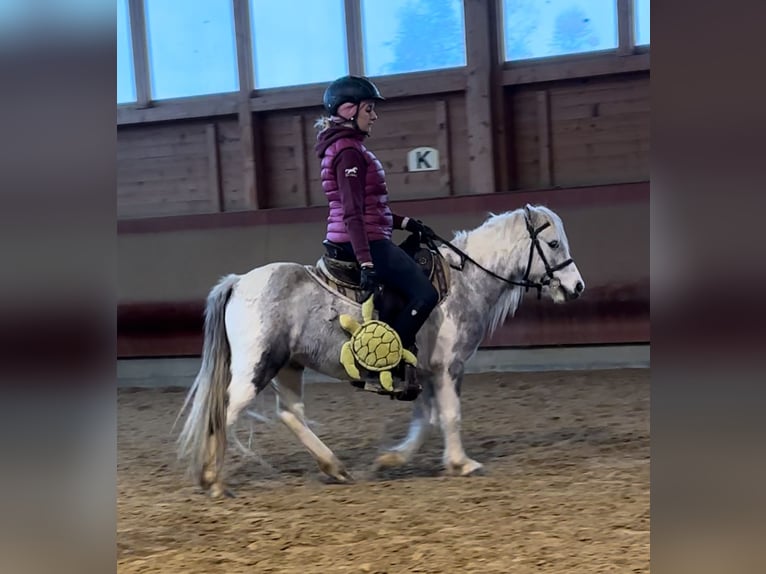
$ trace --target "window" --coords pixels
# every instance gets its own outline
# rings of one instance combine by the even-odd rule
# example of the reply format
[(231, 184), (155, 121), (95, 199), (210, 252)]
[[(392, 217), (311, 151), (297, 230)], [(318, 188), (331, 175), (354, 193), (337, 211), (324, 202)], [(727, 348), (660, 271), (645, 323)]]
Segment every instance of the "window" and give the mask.
[(466, 65), (464, 13), (462, 0), (361, 0), (365, 75), (371, 76), (439, 69)]
[(146, 19), (152, 98), (161, 99), (237, 91), (239, 88), (233, 10), (233, 3), (229, 0), (185, 0), (182, 4), (176, 0), (145, 0)]
[(344, 0), (292, 0), (287, 13), (284, 0), (250, 0), (250, 11), (253, 52), (254, 80), (255, 88), (268, 88), (330, 81), (348, 72), (345, 25)]
[(505, 53), (505, 60), (515, 60), (544, 57), (613, 49), (619, 45), (616, 0), (503, 0), (503, 10)]
[(634, 0), (634, 8), (635, 12), (634, 17), (634, 24), (635, 28), (634, 33), (636, 45), (646, 45), (650, 44), (650, 0)]
[(136, 101), (136, 91), (132, 49), (129, 13), (128, 6), (128, 0), (118, 0), (117, 7), (117, 103), (123, 103)]

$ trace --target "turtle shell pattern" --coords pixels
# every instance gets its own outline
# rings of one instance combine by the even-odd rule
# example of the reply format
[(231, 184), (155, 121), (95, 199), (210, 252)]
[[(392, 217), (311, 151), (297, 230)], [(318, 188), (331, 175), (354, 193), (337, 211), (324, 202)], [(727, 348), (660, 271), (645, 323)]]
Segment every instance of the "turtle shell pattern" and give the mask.
[(352, 350), (356, 358), (363, 367), (372, 371), (378, 371), (392, 368), (401, 360), (401, 341), (397, 333), (385, 323), (375, 320), (370, 320), (360, 327), (359, 331), (354, 335), (352, 343)]

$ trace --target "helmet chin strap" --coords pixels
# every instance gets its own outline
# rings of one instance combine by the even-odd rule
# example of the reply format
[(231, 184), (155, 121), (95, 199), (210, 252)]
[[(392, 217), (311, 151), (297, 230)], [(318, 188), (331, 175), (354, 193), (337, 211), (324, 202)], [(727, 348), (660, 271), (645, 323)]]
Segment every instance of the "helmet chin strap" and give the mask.
[(369, 133), (367, 132), (363, 132), (359, 127), (357, 121), (357, 116), (353, 116), (351, 121), (352, 121), (354, 128), (358, 131), (363, 133), (367, 136), (369, 136)]

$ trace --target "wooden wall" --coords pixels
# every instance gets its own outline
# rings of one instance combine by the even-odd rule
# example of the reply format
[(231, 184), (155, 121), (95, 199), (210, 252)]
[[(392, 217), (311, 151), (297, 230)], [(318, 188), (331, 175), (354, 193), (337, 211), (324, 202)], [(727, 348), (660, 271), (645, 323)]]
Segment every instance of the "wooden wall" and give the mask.
[(118, 218), (147, 217), (202, 213), (242, 209), (246, 206), (242, 190), (242, 168), (240, 138), (236, 119), (224, 118), (197, 120), (139, 126), (128, 126), (118, 130), (117, 183)]
[[(240, 138), (241, 131), (236, 119), (223, 117), (121, 127), (118, 131), (118, 215), (120, 219), (236, 211), (250, 208), (243, 190), (243, 160)], [(468, 158), (465, 145), (467, 126), (464, 99), (461, 94), (448, 94), (435, 97), (410, 98), (393, 101), (380, 107), (380, 119), (374, 127), (374, 135), (366, 142), (383, 164), (391, 192), (399, 199), (421, 199), (469, 193)], [(319, 160), (314, 151), (317, 132), (313, 122), (323, 113), (321, 107), (280, 111), (254, 113), (254, 133), (260, 152), (256, 160), (262, 175), (260, 195), (264, 208), (304, 207), (327, 204), (319, 180)], [(441, 170), (409, 173), (407, 169), (407, 151), (420, 145), (439, 149)]]
[(566, 187), (649, 180), (650, 105), (649, 72), (608, 77), (590, 78), (519, 86), (507, 90), (506, 96), (511, 115), (512, 144), (515, 152), (511, 159), (515, 168), (514, 189), (530, 189), (555, 186)]
[[(506, 125), (509, 141), (506, 161), (511, 173), (509, 189), (523, 190), (643, 181), (649, 180), (649, 73), (642, 72), (505, 87)], [(121, 127), (118, 131), (118, 214), (120, 218), (150, 217), (246, 210), (250, 207), (243, 189), (243, 158), (237, 119), (220, 117)], [(418, 199), (506, 190), (479, 190), (471, 188), (467, 139), (468, 125), (464, 93), (398, 99), (380, 106), (380, 118), (368, 143), (385, 167), (392, 196), (398, 199)], [(319, 107), (254, 113), (254, 134), (260, 154), (255, 158), (261, 175), (260, 195), (265, 209), (325, 205), (319, 179), (319, 162), (313, 150), (317, 135), (313, 124), (322, 111)], [(440, 171), (407, 173), (406, 151), (421, 146), (438, 148), (442, 162)]]

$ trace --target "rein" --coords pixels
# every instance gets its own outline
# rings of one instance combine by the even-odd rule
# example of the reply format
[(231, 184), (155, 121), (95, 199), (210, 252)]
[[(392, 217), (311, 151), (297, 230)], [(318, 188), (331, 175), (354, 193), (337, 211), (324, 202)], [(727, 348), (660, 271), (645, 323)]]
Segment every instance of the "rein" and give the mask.
[[(511, 285), (523, 287), (527, 293), (530, 288), (537, 289), (537, 298), (541, 299), (541, 292), (543, 287), (550, 284), (555, 272), (573, 263), (573, 259), (568, 259), (554, 267), (550, 266), (544, 254), (538, 238), (539, 233), (550, 226), (550, 221), (535, 229), (527, 217), (526, 224), (531, 241), (528, 261), (525, 273), (521, 281), (518, 281), (503, 277), (484, 267), (463, 251), (435, 233), (431, 236), (422, 239), (430, 249), (437, 251), (437, 246), (434, 240), (438, 241), (456, 253), (460, 258), (460, 263), (457, 267), (450, 262), (450, 267), (457, 270), (463, 271), (467, 260), (489, 275)], [(535, 251), (537, 251), (546, 269), (546, 274), (540, 282), (530, 281), (529, 276)]]

